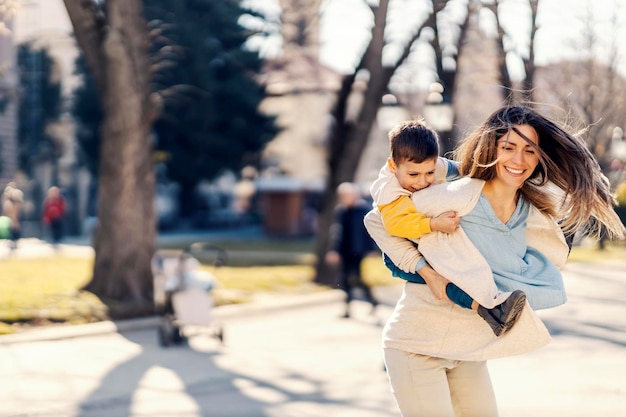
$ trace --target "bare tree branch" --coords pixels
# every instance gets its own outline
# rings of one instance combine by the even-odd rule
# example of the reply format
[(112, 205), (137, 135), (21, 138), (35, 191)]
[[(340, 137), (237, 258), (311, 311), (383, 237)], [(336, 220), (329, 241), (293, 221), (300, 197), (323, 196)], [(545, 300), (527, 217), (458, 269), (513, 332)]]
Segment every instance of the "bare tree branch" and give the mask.
[(78, 44), (84, 55), (88, 66), (92, 72), (98, 90), (101, 94), (105, 87), (101, 80), (103, 80), (104, 62), (100, 53), (101, 45), (104, 35), (104, 30), (103, 17), (100, 10), (94, 1), (86, 0), (64, 0), (65, 5), (70, 19), (72, 23)]
[(513, 87), (509, 71), (507, 66), (506, 59), (507, 52), (504, 46), (504, 41), (506, 34), (505, 30), (501, 23), (499, 12), (500, 2), (499, 0), (494, 0), (494, 2), (484, 6), (493, 13), (496, 22), (498, 37), (498, 41), (497, 43), (498, 51), (497, 55), (499, 71), (500, 81), (501, 86), (504, 91), (504, 96), (511, 94)]

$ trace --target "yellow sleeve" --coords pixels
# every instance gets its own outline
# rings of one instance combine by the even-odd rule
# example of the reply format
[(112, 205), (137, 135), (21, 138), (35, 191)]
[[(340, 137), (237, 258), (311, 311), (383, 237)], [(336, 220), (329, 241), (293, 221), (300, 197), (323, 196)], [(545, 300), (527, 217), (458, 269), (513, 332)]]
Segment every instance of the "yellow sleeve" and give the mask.
[(382, 218), (384, 227), (387, 233), (394, 236), (417, 239), (426, 234), (431, 232), (430, 223), (430, 219), (422, 214), (418, 213), (410, 197), (406, 196), (401, 196), (390, 203), (378, 207)]

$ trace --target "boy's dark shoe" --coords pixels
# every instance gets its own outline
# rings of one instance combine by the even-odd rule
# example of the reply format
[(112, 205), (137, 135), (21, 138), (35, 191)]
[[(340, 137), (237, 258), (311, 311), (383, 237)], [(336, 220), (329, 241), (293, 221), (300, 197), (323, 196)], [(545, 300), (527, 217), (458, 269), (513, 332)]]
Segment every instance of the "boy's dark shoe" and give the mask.
[(487, 309), (482, 306), (478, 306), (478, 313), (489, 325), (496, 336), (501, 336), (510, 330), (519, 318), (526, 302), (526, 296), (521, 290), (516, 290), (501, 304), (491, 309)]

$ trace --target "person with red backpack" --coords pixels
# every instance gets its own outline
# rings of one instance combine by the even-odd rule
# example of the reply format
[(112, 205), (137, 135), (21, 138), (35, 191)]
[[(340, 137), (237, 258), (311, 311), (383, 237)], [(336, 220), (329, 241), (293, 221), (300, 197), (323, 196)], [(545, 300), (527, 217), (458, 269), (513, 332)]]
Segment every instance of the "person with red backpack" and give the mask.
[(61, 193), (60, 189), (53, 185), (48, 191), (43, 207), (42, 219), (44, 224), (49, 227), (51, 232), (53, 245), (56, 246), (61, 241), (63, 234), (63, 221), (66, 210), (66, 203), (64, 198)]

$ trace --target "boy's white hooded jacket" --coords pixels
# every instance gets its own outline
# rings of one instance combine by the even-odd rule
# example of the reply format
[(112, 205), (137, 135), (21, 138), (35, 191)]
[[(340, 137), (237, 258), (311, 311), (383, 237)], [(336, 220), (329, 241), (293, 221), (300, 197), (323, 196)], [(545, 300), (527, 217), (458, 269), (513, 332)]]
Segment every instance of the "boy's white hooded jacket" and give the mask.
[[(527, 303), (517, 324), (504, 336), (496, 337), (486, 323), (475, 312), (435, 298), (426, 285), (407, 282), (393, 314), (385, 328), (384, 337), (384, 347), (396, 348), (415, 353), (461, 360), (482, 360), (524, 353), (545, 345), (551, 340), (548, 331)], [(423, 256), (435, 270), (461, 288), (480, 304), (488, 308), (498, 304), (508, 297), (509, 293), (501, 293), (496, 287), (489, 265), (461, 228), (451, 234), (435, 232), (424, 235), (419, 241), (419, 253), (412, 241), (388, 235), (385, 231), (380, 213), (374, 208), (365, 218), (366, 227), (378, 245), (401, 270), (414, 273)], [(418, 212), (432, 218), (447, 210), (456, 210), (461, 217), (470, 212), (478, 202), (485, 181), (475, 179), (463, 178), (456, 181), (432, 186), (414, 194), (413, 199)], [(527, 221), (526, 235), (528, 245), (540, 251), (559, 268), (565, 264), (569, 250), (560, 228), (554, 220), (542, 214), (532, 206)]]

